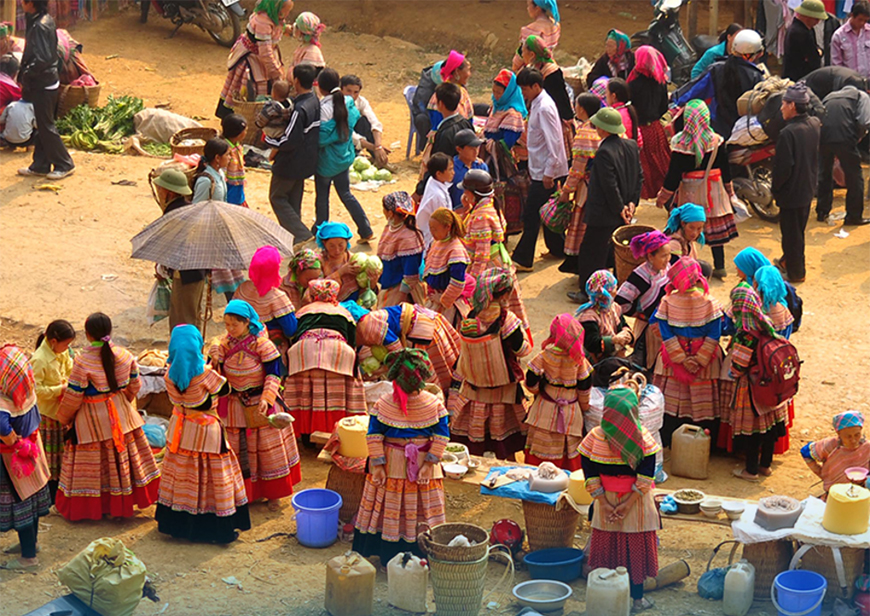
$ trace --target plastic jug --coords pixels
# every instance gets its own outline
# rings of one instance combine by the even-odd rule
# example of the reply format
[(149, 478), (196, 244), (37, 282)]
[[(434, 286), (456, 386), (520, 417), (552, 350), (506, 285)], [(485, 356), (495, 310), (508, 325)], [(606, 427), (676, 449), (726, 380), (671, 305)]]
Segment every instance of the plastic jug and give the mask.
[(862, 534), (867, 531), (870, 518), (870, 491), (864, 488), (850, 484), (836, 484), (830, 488), (823, 517), (822, 525), (828, 532), (844, 535), (853, 535)]
[(723, 611), (726, 616), (745, 616), (751, 608), (753, 600), (755, 583), (755, 567), (745, 560), (741, 560), (729, 568), (725, 578), (723, 602)]
[(587, 579), (586, 604), (586, 616), (630, 616), (632, 601), (630, 595), (630, 584), (627, 569), (623, 567), (618, 567), (614, 570), (605, 568), (599, 568), (590, 572)]
[(389, 604), (401, 610), (418, 613), (427, 612), (427, 594), (429, 571), (427, 563), (409, 552), (397, 554), (387, 565), (388, 591), (388, 600)]
[(341, 419), (337, 424), (337, 428), (339, 439), (339, 446), (338, 453), (342, 456), (352, 458), (366, 458), (368, 455), (368, 450), (366, 438), (368, 429), (369, 418), (368, 415), (356, 415)]
[(356, 552), (349, 551), (343, 555), (331, 559), (327, 564), (325, 598), (325, 608), (333, 616), (371, 616), (373, 612), (373, 605), (376, 570), (369, 562)]
[(710, 438), (701, 427), (685, 424), (673, 432), (671, 447), (671, 471), (673, 475), (695, 479), (707, 479), (711, 443)]
[(570, 473), (569, 480), (568, 493), (578, 505), (588, 505), (592, 503), (593, 499), (586, 489), (585, 484), (585, 477), (582, 470), (577, 470)]

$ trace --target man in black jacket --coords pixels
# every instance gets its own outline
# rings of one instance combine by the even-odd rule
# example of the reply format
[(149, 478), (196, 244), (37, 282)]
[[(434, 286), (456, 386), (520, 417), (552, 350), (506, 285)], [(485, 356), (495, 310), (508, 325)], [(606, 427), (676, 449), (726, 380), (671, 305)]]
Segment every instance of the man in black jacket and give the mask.
[(636, 141), (619, 137), (625, 130), (619, 112), (611, 108), (603, 108), (590, 119), (602, 140), (591, 164), (584, 218), (587, 227), (578, 254), (580, 291), (568, 293), (569, 298), (579, 303), (587, 301), (585, 286), (590, 274), (613, 265), (613, 249), (611, 236), (618, 227), (630, 223), (640, 196), (643, 179), (639, 156), (639, 149)]
[(37, 136), (31, 165), (18, 171), (21, 176), (45, 176), (51, 180), (60, 180), (74, 172), (75, 166), (57, 131), (55, 119), (60, 84), (58, 73), (57, 35), (55, 22), (48, 12), (48, 0), (23, 0), (22, 7), (26, 14), (27, 25), (24, 50), (19, 75), (23, 99), (32, 103), (37, 126)]
[(270, 201), (279, 223), (293, 235), (295, 245), (309, 240), (314, 236), (301, 219), (304, 180), (315, 174), (318, 158), (319, 146), (320, 102), (312, 91), (313, 84), (318, 69), (312, 64), (304, 63), (295, 67), (293, 77), (295, 90), (298, 94), (294, 99), (294, 109), (284, 133), (279, 139), (266, 138), (267, 145), (278, 149), (273, 162), (270, 189)]
[(822, 55), (817, 42), (814, 27), (821, 21), (828, 19), (823, 2), (819, 0), (805, 0), (794, 11), (794, 20), (787, 30), (784, 45), (782, 76), (796, 82), (821, 66)]
[(783, 97), (781, 109), (785, 124), (777, 139), (772, 180), (772, 191), (781, 212), (780, 218), (783, 258), (774, 261), (792, 283), (803, 282), (806, 276), (805, 259), (805, 230), (818, 179), (819, 159), (820, 123), (817, 118), (808, 116), (809, 95), (805, 83), (799, 83), (789, 87)]
[(438, 72), (443, 62), (439, 62), (423, 69), (412, 101), (414, 122), (416, 131), (420, 137), (421, 145), (432, 128), (428, 110), (428, 105), (437, 85), (441, 83), (441, 78)]

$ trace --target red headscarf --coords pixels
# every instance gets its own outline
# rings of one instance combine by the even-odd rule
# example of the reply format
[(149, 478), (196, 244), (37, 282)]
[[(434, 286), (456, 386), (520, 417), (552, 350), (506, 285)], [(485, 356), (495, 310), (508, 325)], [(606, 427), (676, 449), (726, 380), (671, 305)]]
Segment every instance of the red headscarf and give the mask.
[(696, 260), (689, 257), (681, 257), (677, 262), (671, 265), (668, 271), (669, 284), (667, 286), (668, 293), (675, 291), (680, 292), (684, 292), (697, 287), (701, 287), (705, 293), (709, 292), (708, 284), (702, 272), (700, 264)]
[(569, 313), (564, 313), (555, 317), (550, 326), (550, 336), (542, 343), (542, 349), (554, 344), (559, 349), (567, 353), (576, 362), (581, 362), (585, 356), (584, 349), (584, 335), (585, 331), (580, 323)]

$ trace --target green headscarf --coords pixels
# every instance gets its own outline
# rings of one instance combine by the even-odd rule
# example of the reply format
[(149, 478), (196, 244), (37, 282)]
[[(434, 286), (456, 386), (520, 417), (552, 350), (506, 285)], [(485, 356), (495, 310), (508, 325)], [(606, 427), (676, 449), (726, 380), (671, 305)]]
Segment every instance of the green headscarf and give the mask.
[(539, 36), (535, 35), (531, 35), (526, 38), (524, 45), (527, 49), (535, 54), (537, 63), (542, 65), (555, 62), (551, 50), (547, 47)]
[(259, 0), (255, 8), (255, 12), (265, 12), (273, 23), (277, 25), (280, 23), (279, 12), (287, 0)]
[(601, 427), (612, 450), (617, 453), (626, 465), (635, 471), (644, 457), (644, 446), (643, 431), (637, 415), (638, 395), (631, 389), (623, 387), (617, 387), (606, 392), (604, 402), (604, 411), (601, 423)]

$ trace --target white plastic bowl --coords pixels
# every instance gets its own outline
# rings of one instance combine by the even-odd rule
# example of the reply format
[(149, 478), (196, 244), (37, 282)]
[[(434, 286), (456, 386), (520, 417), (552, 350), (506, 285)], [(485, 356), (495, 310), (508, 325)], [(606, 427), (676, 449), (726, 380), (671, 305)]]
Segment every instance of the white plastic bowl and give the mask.
[(512, 593), (518, 602), (525, 607), (530, 607), (542, 613), (556, 611), (562, 609), (573, 593), (572, 588), (563, 582), (552, 580), (530, 580), (519, 584), (514, 587)]
[(738, 501), (723, 501), (722, 508), (728, 518), (733, 521), (740, 519), (745, 509), (745, 503)]
[(442, 464), (442, 469), (444, 473), (448, 478), (456, 480), (462, 479), (462, 477), (468, 472), (468, 467), (462, 464), (450, 463), (448, 464)]

